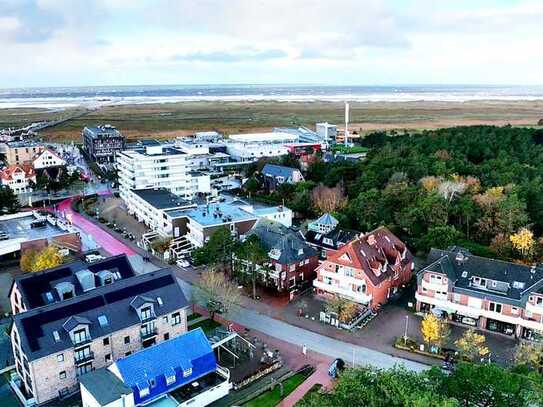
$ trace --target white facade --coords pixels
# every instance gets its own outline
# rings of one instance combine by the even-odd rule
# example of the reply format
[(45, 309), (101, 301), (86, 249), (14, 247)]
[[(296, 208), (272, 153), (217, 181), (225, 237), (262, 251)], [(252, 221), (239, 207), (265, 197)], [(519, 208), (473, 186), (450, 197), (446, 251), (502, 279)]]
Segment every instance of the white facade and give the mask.
[(242, 206), (242, 208), (248, 212), (253, 214), (262, 220), (262, 218), (277, 222), (289, 228), (292, 226), (292, 222), (293, 214), (292, 210), (284, 206), (269, 207), (255, 208), (251, 205)]
[(19, 194), (33, 191), (30, 185), (30, 182), (36, 183), (36, 178), (34, 170), (26, 165), (23, 166), (17, 166), (9, 167), (3, 171), (0, 171), (0, 175), (1, 185), (6, 186), (13, 190), (14, 194)]
[(227, 151), (233, 160), (242, 162), (247, 161), (254, 161), (262, 157), (272, 157), (286, 155), (290, 152), (284, 144), (294, 143), (298, 141), (298, 136), (292, 134), (281, 132), (272, 132), (268, 133), (263, 133), (243, 134), (231, 135), (227, 143)]
[(48, 149), (45, 149), (43, 152), (39, 153), (37, 157), (33, 160), (33, 165), (35, 169), (45, 169), (45, 168), (62, 166), (67, 165), (65, 161), (55, 153)]
[(204, 182), (193, 182), (190, 172), (190, 156), (175, 148), (164, 146), (153, 146), (138, 150), (127, 150), (118, 154), (116, 159), (119, 178), (119, 186), (121, 197), (126, 203), (129, 198), (129, 189), (164, 188), (185, 199), (192, 199), (195, 194), (200, 192), (207, 193), (210, 188), (203, 190), (196, 189), (201, 185), (205, 186)]
[(316, 123), (316, 132), (321, 139), (325, 141), (335, 140), (335, 139), (337, 135), (337, 127), (336, 125), (325, 122), (321, 123)]

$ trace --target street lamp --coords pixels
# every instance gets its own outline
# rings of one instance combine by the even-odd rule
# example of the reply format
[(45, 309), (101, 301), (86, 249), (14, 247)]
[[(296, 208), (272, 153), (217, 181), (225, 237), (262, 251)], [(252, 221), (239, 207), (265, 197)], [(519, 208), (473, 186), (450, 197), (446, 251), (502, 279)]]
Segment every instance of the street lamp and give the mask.
[(407, 341), (408, 327), (409, 315), (404, 316), (406, 317), (404, 336), (404, 343), (405, 345)]

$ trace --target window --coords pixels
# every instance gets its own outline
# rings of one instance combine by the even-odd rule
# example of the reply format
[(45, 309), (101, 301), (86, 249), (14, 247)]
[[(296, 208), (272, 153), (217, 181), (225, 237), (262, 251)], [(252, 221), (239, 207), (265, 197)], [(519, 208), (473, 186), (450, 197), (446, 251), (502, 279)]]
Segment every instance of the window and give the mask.
[(171, 319), (172, 317), (171, 325), (173, 326), (177, 325), (181, 323), (181, 319), (180, 314), (181, 313), (177, 312), (173, 314), (172, 313)]
[(167, 323), (168, 321), (168, 316), (165, 316), (162, 318), (164, 323)]
[(59, 378), (61, 379), (65, 379), (66, 377), (66, 371), (61, 371), (59, 374)]
[(164, 340), (169, 340), (169, 333), (164, 333)]
[(126, 357), (130, 356), (132, 352), (130, 351), (129, 351), (125, 353), (125, 357)]
[(187, 368), (189, 369), (184, 369), (183, 372), (183, 377), (185, 378), (191, 375), (192, 373), (192, 368)]
[(354, 277), (354, 270), (351, 268), (346, 267), (344, 270), (344, 275), (348, 277)]
[(172, 372), (166, 376), (166, 381), (167, 385), (171, 385), (171, 384), (175, 383), (176, 379), (175, 372)]
[(538, 297), (540, 296), (536, 297), (536, 304), (541, 305), (543, 302), (543, 297)]
[(109, 337), (105, 337), (103, 340), (103, 344), (104, 346), (108, 346), (110, 342)]
[(64, 355), (62, 354), (58, 354), (57, 357), (57, 361), (59, 362), (63, 362), (64, 360)]
[(493, 312), (500, 313), (501, 313), (502, 309), (502, 304), (491, 302), (489, 304), (489, 310)]
[(150, 379), (150, 387), (154, 387), (156, 386), (156, 382), (155, 379)]
[(106, 363), (107, 363), (111, 361), (111, 354), (106, 354), (104, 359)]
[(142, 321), (150, 319), (152, 316), (152, 310), (150, 306), (141, 308), (140, 315)]
[(74, 341), (76, 344), (81, 342), (85, 342), (88, 339), (86, 329), (82, 329), (75, 331), (73, 335), (74, 335)]
[(129, 344), (130, 342), (130, 336), (125, 336), (124, 339), (124, 344)]
[(512, 307), (511, 309), (511, 313), (515, 315), (518, 315), (519, 311), (520, 310), (516, 307)]
[(150, 393), (149, 387), (147, 387), (139, 389), (139, 394), (141, 399), (142, 398), (148, 396)]

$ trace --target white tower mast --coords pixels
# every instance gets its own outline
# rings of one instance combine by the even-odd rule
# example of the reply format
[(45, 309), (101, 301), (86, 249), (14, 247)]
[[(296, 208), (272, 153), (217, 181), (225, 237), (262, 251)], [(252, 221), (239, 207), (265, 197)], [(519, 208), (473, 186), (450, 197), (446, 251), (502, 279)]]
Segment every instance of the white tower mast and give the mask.
[(349, 103), (347, 102), (345, 102), (345, 121), (344, 140), (344, 145), (347, 146), (348, 144), (348, 137), (349, 133), (348, 132), (349, 114)]

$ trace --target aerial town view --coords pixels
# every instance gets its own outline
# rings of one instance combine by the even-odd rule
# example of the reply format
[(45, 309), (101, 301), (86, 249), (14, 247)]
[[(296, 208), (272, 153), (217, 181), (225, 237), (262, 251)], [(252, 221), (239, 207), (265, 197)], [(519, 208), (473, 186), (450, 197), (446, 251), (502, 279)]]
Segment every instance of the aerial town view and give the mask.
[(290, 0), (130, 1), (0, 0), (0, 351), (0, 407), (404, 407), (543, 407), (543, 58), (539, 51), (543, 34), (543, 5), (531, 0), (480, 1)]

